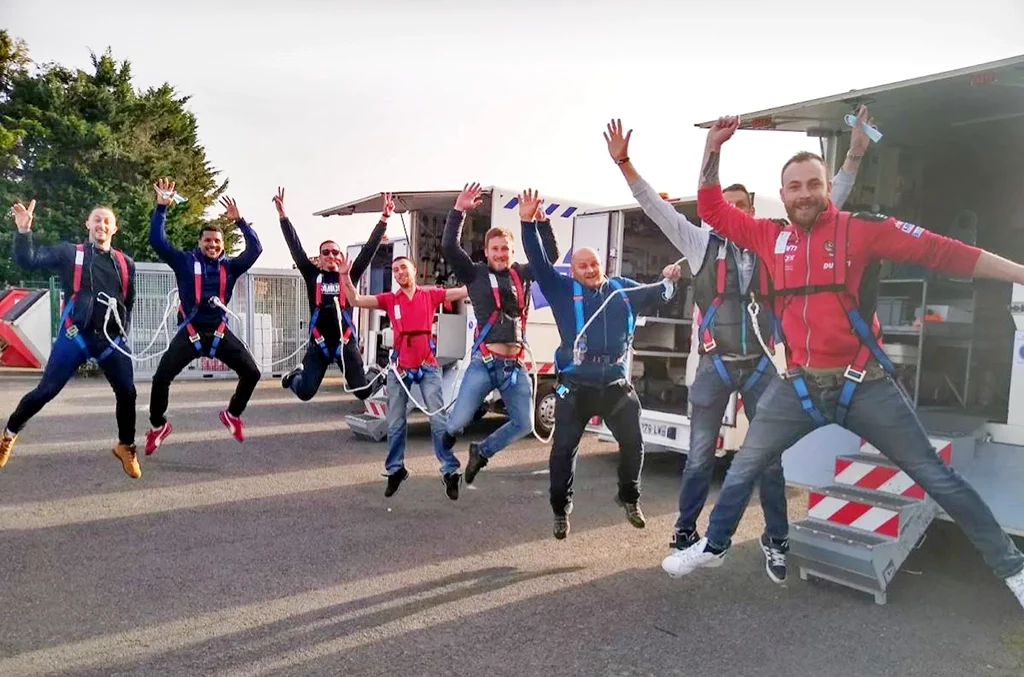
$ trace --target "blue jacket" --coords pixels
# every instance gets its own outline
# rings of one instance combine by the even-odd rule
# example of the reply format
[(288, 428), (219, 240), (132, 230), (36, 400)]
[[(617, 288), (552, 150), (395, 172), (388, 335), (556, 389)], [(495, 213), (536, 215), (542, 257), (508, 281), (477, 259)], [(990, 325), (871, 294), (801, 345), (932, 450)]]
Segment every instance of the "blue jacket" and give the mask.
[(157, 205), (151, 216), (149, 242), (157, 254), (174, 272), (182, 305), (186, 316), (190, 316), (195, 308), (195, 288), (194, 261), (198, 258), (202, 267), (201, 297), (203, 301), (191, 322), (197, 328), (217, 327), (222, 318), (222, 311), (206, 302), (209, 297), (219, 296), (220, 278), (220, 263), (224, 261), (227, 265), (227, 283), (225, 303), (230, 300), (235, 283), (256, 261), (262, 252), (262, 247), (255, 233), (243, 218), (236, 223), (245, 240), (245, 251), (234, 259), (223, 254), (219, 259), (210, 259), (198, 247), (188, 252), (177, 249), (167, 240), (165, 231), (166, 205)]
[[(536, 223), (522, 222), (522, 237), (524, 249), (543, 293), (551, 307), (561, 340), (555, 356), (556, 368), (562, 371), (572, 363), (573, 357), (572, 349), (577, 330), (573, 294), (573, 279), (555, 270), (541, 244)], [(625, 354), (629, 339), (627, 308), (620, 295), (612, 300), (588, 328), (586, 334), (587, 356), (619, 356)], [(624, 362), (597, 363), (585, 361), (562, 375), (563, 380), (594, 385), (608, 384), (626, 377)], [(667, 296), (665, 286), (640, 289), (627, 293), (634, 316), (646, 313), (654, 304), (673, 298), (676, 286), (670, 285)], [(607, 280), (601, 287), (595, 289), (583, 288), (584, 323), (591, 317), (614, 290)], [(615, 277), (623, 288), (637, 287), (639, 283), (628, 278)]]

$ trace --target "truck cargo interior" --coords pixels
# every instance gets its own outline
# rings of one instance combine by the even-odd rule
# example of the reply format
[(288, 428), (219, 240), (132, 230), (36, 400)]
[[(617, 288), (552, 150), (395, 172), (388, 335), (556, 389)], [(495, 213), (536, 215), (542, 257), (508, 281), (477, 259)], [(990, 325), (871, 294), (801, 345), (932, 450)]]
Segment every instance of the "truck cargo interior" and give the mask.
[[(674, 298), (647, 315), (637, 326), (634, 335), (631, 379), (644, 408), (670, 413), (686, 415), (687, 409), (686, 366), (691, 344), (693, 303), (688, 266), (683, 265), (683, 275)], [(621, 263), (621, 275), (644, 283), (660, 281), (662, 268), (680, 258), (680, 254), (654, 222), (638, 208), (623, 211)], [(699, 223), (694, 204), (676, 207), (693, 222)]]

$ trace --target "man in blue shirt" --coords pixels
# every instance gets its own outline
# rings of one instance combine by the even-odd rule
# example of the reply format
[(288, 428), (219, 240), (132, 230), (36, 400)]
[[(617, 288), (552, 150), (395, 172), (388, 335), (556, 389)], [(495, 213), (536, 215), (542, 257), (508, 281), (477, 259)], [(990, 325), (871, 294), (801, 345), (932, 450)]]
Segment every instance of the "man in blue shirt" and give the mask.
[(559, 383), (550, 464), (550, 501), (554, 516), (554, 537), (563, 540), (570, 531), (568, 516), (572, 510), (573, 480), (578, 445), (589, 420), (596, 415), (601, 417), (619, 444), (618, 493), (615, 501), (625, 509), (629, 521), (635, 528), (643, 528), (647, 523), (639, 506), (643, 445), (640, 423), (641, 404), (625, 373), (625, 357), (631, 343), (636, 317), (655, 304), (672, 299), (681, 270), (677, 264), (668, 265), (663, 271), (664, 281), (656, 286), (643, 286), (628, 278), (606, 277), (602, 261), (592, 248), (574, 250), (571, 260), (571, 278), (558, 273), (547, 256), (538, 234), (537, 221), (544, 218), (539, 206), (543, 203), (536, 191), (528, 190), (519, 197), (523, 245), (537, 281), (552, 310), (561, 340), (555, 359)]

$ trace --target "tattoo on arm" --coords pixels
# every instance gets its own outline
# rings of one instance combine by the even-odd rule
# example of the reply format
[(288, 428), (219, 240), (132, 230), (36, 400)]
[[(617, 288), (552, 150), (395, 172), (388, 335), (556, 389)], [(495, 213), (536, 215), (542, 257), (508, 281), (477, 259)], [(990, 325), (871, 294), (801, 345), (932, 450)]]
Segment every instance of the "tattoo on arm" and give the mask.
[(714, 186), (719, 183), (719, 162), (720, 156), (718, 151), (711, 151), (702, 170), (701, 179), (701, 187)]

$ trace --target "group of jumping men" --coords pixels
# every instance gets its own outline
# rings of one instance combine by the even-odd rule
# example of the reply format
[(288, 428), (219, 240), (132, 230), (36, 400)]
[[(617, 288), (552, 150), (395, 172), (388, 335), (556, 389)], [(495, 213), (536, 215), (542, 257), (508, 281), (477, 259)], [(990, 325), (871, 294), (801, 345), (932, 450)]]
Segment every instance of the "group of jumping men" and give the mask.
[[(679, 515), (663, 569), (673, 577), (721, 564), (757, 483), (766, 523), (760, 542), (768, 577), (778, 584), (787, 578), (788, 518), (781, 456), (786, 449), (817, 428), (835, 423), (868, 441), (919, 484), (964, 531), (986, 561), (1024, 606), (1024, 558), (975, 490), (938, 456), (883, 351), (875, 307), (880, 260), (910, 263), (952, 275), (1024, 283), (1024, 266), (897, 219), (871, 213), (842, 211), (869, 143), (867, 110), (861, 106), (843, 168), (830, 180), (823, 158), (807, 151), (796, 154), (782, 166), (780, 195), (789, 219), (757, 218), (751, 194), (739, 183), (723, 189), (718, 179), (721, 149), (738, 128), (739, 118), (720, 118), (708, 131), (696, 205), (702, 225), (692, 224), (642, 178), (627, 155), (631, 135), (614, 119), (604, 133), (608, 151), (644, 212), (677, 248), (692, 274), (699, 360), (689, 394), (691, 439), (679, 497)], [(647, 525), (640, 504), (643, 457), (640, 402), (624, 371), (637, 317), (675, 297), (680, 265), (665, 266), (660, 284), (641, 284), (626, 277), (608, 277), (598, 253), (588, 247), (572, 251), (570, 275), (557, 272), (558, 247), (539, 194), (529, 189), (518, 198), (526, 265), (514, 261), (514, 233), (493, 227), (484, 236), (484, 261), (475, 263), (459, 244), (466, 214), (481, 204), (479, 184), (466, 185), (447, 216), (441, 250), (462, 286), (448, 289), (416, 285), (416, 263), (404, 256), (392, 260), (394, 291), (362, 296), (355, 287), (381, 242), (394, 202), (384, 193), (380, 222), (354, 262), (332, 241), (322, 242), (316, 264), (310, 263), (285, 212), (283, 190), (274, 198), (287, 244), (307, 287), (311, 316), (309, 345), (302, 365), (281, 380), (302, 400), (312, 398), (332, 361), (342, 367), (347, 391), (366, 399), (386, 372), (388, 446), (385, 496), (392, 497), (409, 474), (404, 463), (408, 404), (418, 384), (446, 496), (457, 501), (462, 477), (454, 444), (490, 392), (499, 391), (509, 420), (479, 443), (470, 443), (464, 481), (470, 484), (495, 454), (530, 432), (533, 405), (525, 333), (531, 286), (536, 281), (551, 307), (561, 341), (555, 356), (557, 401), (550, 459), (550, 497), (556, 539), (569, 536), (577, 449), (589, 419), (600, 415), (620, 446), (616, 500), (636, 529)], [(141, 476), (134, 444), (134, 388), (123, 328), (129, 325), (134, 298), (133, 261), (110, 246), (117, 220), (105, 206), (94, 209), (88, 219), (89, 244), (32, 249), (32, 203), (15, 205), (15, 260), (25, 268), (52, 268), (60, 275), (66, 298), (61, 330), (39, 386), (25, 397), (7, 423), (0, 445), (0, 468), (6, 463), (18, 431), (58, 392), (85, 358), (95, 357), (116, 392), (119, 441), (113, 451), (131, 477)], [(243, 438), (240, 417), (260, 372), (227, 324), (226, 306), (235, 280), (253, 264), (261, 251), (257, 238), (228, 197), (222, 202), (247, 241), (242, 256), (226, 258), (220, 231), (204, 229), (199, 247), (187, 254), (168, 245), (162, 229), (175, 184), (161, 180), (151, 224), (151, 243), (177, 276), (183, 321), (154, 378), (146, 452), (151, 454), (172, 431), (165, 415), (169, 383), (196, 355), (215, 356), (240, 374), (238, 389), (220, 419), (240, 442)], [(439, 307), (469, 297), (476, 317), (476, 336), (452, 412), (446, 414), (432, 324)], [(750, 427), (728, 471), (705, 536), (695, 526), (709, 493), (716, 439), (731, 395), (739, 391)], [(389, 317), (394, 346), (388, 368), (368, 383), (348, 307), (382, 309)], [(784, 346), (786, 371), (779, 373), (772, 358)]]

